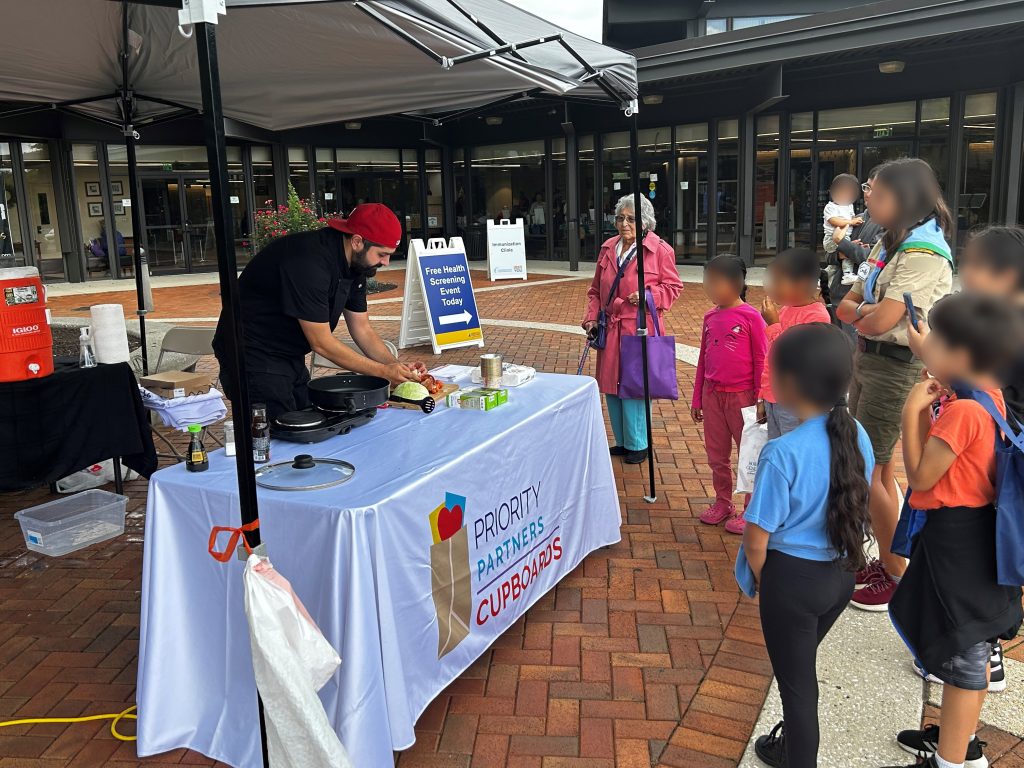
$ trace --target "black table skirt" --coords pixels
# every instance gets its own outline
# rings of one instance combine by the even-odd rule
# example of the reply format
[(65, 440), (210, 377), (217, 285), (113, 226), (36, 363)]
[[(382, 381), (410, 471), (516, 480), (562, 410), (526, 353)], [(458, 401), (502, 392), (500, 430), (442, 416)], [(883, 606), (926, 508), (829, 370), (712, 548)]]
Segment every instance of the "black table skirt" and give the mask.
[(157, 457), (135, 376), (127, 363), (119, 363), (87, 369), (65, 368), (41, 379), (0, 384), (0, 491), (17, 490), (49, 483), (104, 460), (120, 456), (125, 465), (147, 478), (157, 469)]

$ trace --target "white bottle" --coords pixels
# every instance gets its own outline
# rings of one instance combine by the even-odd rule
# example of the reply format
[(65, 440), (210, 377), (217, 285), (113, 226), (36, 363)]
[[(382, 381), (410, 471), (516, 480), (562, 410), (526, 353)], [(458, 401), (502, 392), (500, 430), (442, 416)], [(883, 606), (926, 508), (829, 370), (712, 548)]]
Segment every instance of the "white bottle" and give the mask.
[(236, 450), (234, 438), (234, 429), (233, 420), (226, 420), (224, 423), (224, 438), (225, 456), (232, 457), (236, 455)]
[(80, 368), (91, 368), (96, 366), (96, 362), (88, 327), (82, 327), (80, 337)]

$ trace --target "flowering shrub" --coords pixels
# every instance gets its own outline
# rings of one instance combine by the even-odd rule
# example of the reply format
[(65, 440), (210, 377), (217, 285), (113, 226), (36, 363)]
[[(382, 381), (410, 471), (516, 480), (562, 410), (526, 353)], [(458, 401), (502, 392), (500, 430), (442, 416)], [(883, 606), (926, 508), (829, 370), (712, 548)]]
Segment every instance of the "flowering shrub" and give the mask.
[[(310, 202), (299, 198), (293, 186), (289, 181), (287, 204), (258, 210), (255, 214), (255, 226), (253, 237), (254, 252), (258, 252), (273, 240), (292, 233), (309, 231), (321, 228), (326, 224), (326, 219), (316, 215)], [(270, 206), (272, 202), (268, 200), (265, 204)]]

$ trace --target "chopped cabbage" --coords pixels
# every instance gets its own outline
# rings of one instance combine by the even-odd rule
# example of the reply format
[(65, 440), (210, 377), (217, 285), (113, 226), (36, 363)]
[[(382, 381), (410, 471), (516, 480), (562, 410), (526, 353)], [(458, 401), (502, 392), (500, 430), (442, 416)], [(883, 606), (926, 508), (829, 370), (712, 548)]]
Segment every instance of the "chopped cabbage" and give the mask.
[(422, 384), (415, 382), (408, 381), (400, 384), (394, 388), (393, 393), (395, 396), (414, 401), (421, 401), (430, 396), (429, 392)]

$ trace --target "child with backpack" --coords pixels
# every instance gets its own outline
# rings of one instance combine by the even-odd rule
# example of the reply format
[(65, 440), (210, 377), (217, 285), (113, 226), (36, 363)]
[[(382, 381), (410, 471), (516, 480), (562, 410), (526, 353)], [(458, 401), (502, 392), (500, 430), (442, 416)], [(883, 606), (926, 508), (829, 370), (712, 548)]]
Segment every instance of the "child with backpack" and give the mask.
[[(778, 254), (768, 266), (766, 288), (767, 295), (762, 304), (761, 313), (768, 327), (766, 332), (769, 346), (769, 361), (771, 344), (783, 333), (796, 325), (819, 322), (828, 323), (832, 321), (827, 308), (819, 299), (818, 295), (822, 272), (817, 253), (807, 248), (791, 248)], [(798, 420), (776, 401), (771, 382), (770, 364), (766, 361), (760, 381), (761, 394), (758, 404), (758, 418), (761, 423), (767, 422), (769, 439), (773, 439), (789, 432), (797, 426)]]
[[(1018, 227), (990, 226), (972, 235), (959, 259), (959, 276), (964, 292), (1000, 297), (1014, 303), (1024, 311), (1024, 229)], [(1018, 426), (1024, 424), (1024, 350), (1011, 365), (1004, 379), (1003, 394), (1007, 410)], [(989, 693), (1002, 692), (1007, 686), (1001, 643), (995, 642), (990, 660)], [(919, 323), (918, 327), (908, 326), (908, 336), (911, 348), (919, 358), (923, 353), (923, 341), (929, 329)], [(942, 683), (933, 675), (928, 675), (917, 663), (914, 668), (931, 682)]]
[(742, 408), (755, 405), (763, 368), (766, 346), (765, 323), (758, 311), (745, 302), (746, 286), (746, 264), (736, 256), (720, 255), (709, 261), (704, 269), (704, 291), (715, 306), (704, 315), (699, 356), (691, 405), (692, 420), (704, 425), (705, 446), (716, 496), (714, 503), (700, 515), (700, 522), (711, 525), (725, 524), (725, 531), (736, 534), (743, 534), (743, 515), (735, 510), (732, 500), (734, 486), (732, 467), (733, 442), (738, 448), (743, 429)]
[(752, 498), (747, 507), (744, 540), (736, 564), (736, 580), (747, 596), (760, 595), (759, 609), (765, 643), (780, 690), (785, 720), (755, 742), (756, 755), (770, 767), (816, 768), (819, 743), (817, 648), (846, 606), (854, 591), (855, 571), (864, 566), (869, 517), (868, 510), (869, 481), (873, 467), (873, 454), (867, 433), (851, 416), (845, 402), (852, 374), (852, 345), (848, 336), (834, 324), (812, 323), (792, 328), (778, 338), (771, 351), (772, 385), (779, 402), (798, 423), (792, 431), (766, 444), (759, 458)]
[[(945, 683), (939, 727), (902, 732), (896, 737), (902, 748), (926, 760), (928, 768), (958, 768), (988, 764), (974, 735), (989, 683), (989, 665), (994, 640), (1014, 638), (1024, 619), (1020, 587), (1003, 586), (997, 581), (996, 540), (996, 448), (999, 429), (983, 403), (990, 402), (1005, 418), (1005, 405), (999, 376), (1012, 364), (1024, 342), (1024, 324), (1019, 310), (1004, 300), (968, 292), (940, 299), (929, 315), (930, 332), (920, 344), (930, 377), (915, 385), (905, 403), (902, 418), (902, 451), (911, 492), (909, 506), (923, 511), (925, 521), (915, 539), (909, 565), (889, 604), (891, 620), (924, 670)], [(932, 422), (933, 404), (955, 391)]]

